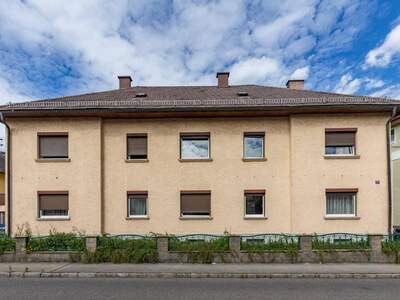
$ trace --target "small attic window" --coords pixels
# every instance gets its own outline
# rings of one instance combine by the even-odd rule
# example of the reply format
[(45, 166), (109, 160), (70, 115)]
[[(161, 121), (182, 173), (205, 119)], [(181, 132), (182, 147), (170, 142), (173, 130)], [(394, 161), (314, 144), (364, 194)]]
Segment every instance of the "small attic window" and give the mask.
[(236, 94), (240, 97), (248, 96), (248, 92), (242, 91), (240, 91)]
[(139, 98), (143, 97), (147, 97), (147, 94), (143, 92), (138, 92), (140, 93), (136, 93), (135, 96), (135, 97)]

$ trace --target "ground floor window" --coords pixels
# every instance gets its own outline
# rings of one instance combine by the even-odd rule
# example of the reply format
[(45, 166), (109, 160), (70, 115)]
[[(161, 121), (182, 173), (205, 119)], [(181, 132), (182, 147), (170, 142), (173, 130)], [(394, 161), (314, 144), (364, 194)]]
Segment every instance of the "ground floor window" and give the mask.
[(128, 192), (128, 217), (147, 217), (148, 211), (147, 205), (148, 199), (148, 193), (145, 191), (141, 192)]
[(257, 191), (245, 191), (245, 217), (264, 217), (265, 215), (265, 191), (255, 190)]
[(4, 227), (5, 225), (5, 212), (0, 212), (0, 227)]
[(39, 192), (38, 194), (39, 218), (43, 218), (43, 219), (47, 218), (51, 219), (52, 218), (67, 218), (69, 215), (68, 192)]
[(356, 216), (356, 191), (349, 192), (345, 191), (341, 192), (340, 191), (336, 192), (326, 192), (326, 216)]
[(181, 191), (181, 217), (209, 217), (211, 214), (211, 191)]

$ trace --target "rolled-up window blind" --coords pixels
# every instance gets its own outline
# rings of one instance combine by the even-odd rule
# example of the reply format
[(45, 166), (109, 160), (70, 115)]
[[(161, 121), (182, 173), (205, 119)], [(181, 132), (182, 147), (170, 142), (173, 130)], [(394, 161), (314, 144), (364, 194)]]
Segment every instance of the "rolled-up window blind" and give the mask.
[(42, 210), (68, 210), (68, 195), (66, 194), (42, 194), (40, 195), (39, 196), (39, 209)]
[(355, 146), (355, 132), (326, 132), (325, 135), (325, 142), (326, 146)]

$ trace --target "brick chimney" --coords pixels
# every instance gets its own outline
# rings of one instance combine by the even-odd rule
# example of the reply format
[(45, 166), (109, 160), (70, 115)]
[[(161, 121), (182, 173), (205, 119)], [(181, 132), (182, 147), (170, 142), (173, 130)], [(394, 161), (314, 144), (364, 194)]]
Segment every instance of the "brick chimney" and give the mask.
[(119, 89), (123, 89), (130, 88), (131, 86), (132, 79), (131, 76), (118, 76), (119, 82)]
[(216, 76), (216, 77), (218, 80), (218, 88), (225, 88), (229, 87), (229, 79), (228, 81), (229, 76), (229, 72), (218, 72)]
[(288, 80), (286, 84), (286, 87), (290, 89), (299, 90), (304, 90), (304, 80)]

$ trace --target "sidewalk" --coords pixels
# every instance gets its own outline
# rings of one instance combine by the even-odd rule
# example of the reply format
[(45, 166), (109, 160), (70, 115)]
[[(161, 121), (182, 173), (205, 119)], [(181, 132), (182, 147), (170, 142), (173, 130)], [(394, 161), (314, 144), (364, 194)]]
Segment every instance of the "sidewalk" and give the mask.
[(116, 278), (400, 278), (400, 265), (388, 264), (216, 264), (212, 265), (194, 264), (88, 264), (66, 263), (0, 263), (0, 277), (27, 277), (31, 278), (35, 277), (74, 278), (78, 277), (85, 278), (103, 277)]

